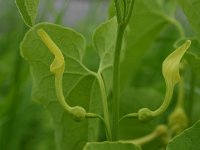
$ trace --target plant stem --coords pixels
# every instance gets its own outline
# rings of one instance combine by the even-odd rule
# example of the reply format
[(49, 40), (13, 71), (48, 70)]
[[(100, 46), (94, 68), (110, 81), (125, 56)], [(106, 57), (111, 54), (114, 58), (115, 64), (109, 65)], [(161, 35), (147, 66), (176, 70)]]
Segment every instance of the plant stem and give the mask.
[(120, 80), (120, 55), (122, 46), (124, 31), (125, 30), (124, 26), (120, 25), (118, 27), (117, 33), (117, 37), (115, 51), (114, 61), (113, 68), (113, 104), (112, 102), (113, 107), (112, 112), (113, 112), (112, 121), (112, 136), (114, 141), (118, 140), (118, 132), (119, 114), (119, 104), (120, 88), (120, 84), (119, 86)]
[(122, 22), (123, 19), (121, 10), (120, 5), (120, 0), (114, 0), (115, 3), (116, 13), (117, 18), (118, 22)]
[(96, 74), (96, 77), (99, 83), (101, 95), (102, 96), (103, 110), (104, 115), (105, 125), (106, 130), (107, 138), (108, 141), (112, 141), (112, 138), (111, 129), (109, 115), (108, 109), (107, 98), (106, 92), (104, 84), (104, 82), (101, 75), (100, 74)]
[(152, 141), (158, 137), (162, 137), (162, 139), (167, 138), (168, 134), (167, 136), (168, 130), (167, 126), (163, 125), (158, 125), (154, 131), (142, 137), (136, 139), (130, 140), (122, 140), (119, 142), (126, 143), (130, 143), (140, 146), (142, 146), (147, 143)]
[(166, 92), (165, 97), (162, 104), (159, 108), (154, 111), (153, 112), (153, 116), (157, 116), (165, 112), (168, 107), (170, 104), (172, 99), (174, 87), (174, 85), (170, 85), (169, 83), (166, 83)]
[(127, 14), (122, 15), (122, 11), (120, 5), (120, 0), (114, 0), (115, 4), (117, 20), (118, 23), (117, 36), (115, 48), (114, 60), (113, 65), (113, 100), (112, 107), (113, 105), (112, 112), (112, 135), (113, 141), (117, 141), (118, 139), (118, 135), (119, 117), (119, 106), (120, 88), (120, 57), (122, 46), (124, 34), (126, 28), (130, 20), (132, 14), (134, 2), (136, 1), (132, 0), (129, 5), (124, 1), (124, 6), (125, 14), (127, 11)]
[[(129, 5), (128, 6), (125, 0), (124, 1), (124, 11), (125, 9), (123, 16), (122, 15), (122, 11), (120, 5), (120, 0), (114, 0), (115, 4), (117, 20), (118, 25), (117, 32), (117, 37), (115, 47), (115, 53), (113, 65), (113, 101), (112, 106), (113, 104), (112, 115), (112, 135), (113, 141), (117, 141), (118, 139), (118, 135), (119, 117), (119, 106), (120, 88), (120, 57), (122, 46), (124, 36), (124, 32), (130, 20), (133, 9), (133, 6), (135, 1), (133, 0), (131, 1)], [(127, 15), (126, 13), (127, 11)]]

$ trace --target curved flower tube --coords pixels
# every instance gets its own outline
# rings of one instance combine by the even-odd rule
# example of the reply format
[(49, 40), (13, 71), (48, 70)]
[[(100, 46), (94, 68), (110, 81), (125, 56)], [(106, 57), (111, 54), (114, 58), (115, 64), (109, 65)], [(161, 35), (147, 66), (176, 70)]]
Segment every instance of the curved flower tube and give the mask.
[(157, 110), (153, 111), (153, 116), (156, 116), (163, 113), (166, 110), (170, 103), (172, 98), (174, 87), (180, 80), (179, 67), (180, 62), (183, 56), (187, 50), (190, 46), (192, 41), (188, 40), (178, 48), (165, 59), (162, 65), (162, 72), (165, 80), (166, 86), (166, 92), (165, 97), (163, 103)]
[(179, 47), (167, 57), (164, 61), (162, 65), (162, 73), (164, 77), (166, 85), (166, 92), (164, 100), (161, 106), (157, 109), (153, 111), (148, 108), (142, 108), (137, 112), (139, 113), (133, 113), (125, 115), (122, 119), (127, 118), (138, 118), (141, 122), (145, 122), (149, 121), (154, 117), (159, 115), (166, 111), (171, 101), (173, 95), (173, 91), (175, 86), (179, 81), (180, 80), (179, 67), (180, 62), (183, 56), (187, 50), (190, 46), (192, 41), (188, 40), (186, 42)]
[(51, 52), (55, 57), (51, 65), (50, 66), (50, 70), (55, 76), (55, 85), (56, 95), (61, 106), (70, 114), (71, 114), (73, 119), (77, 121), (81, 121), (85, 119), (86, 117), (90, 117), (91, 116), (92, 118), (97, 117), (99, 117), (95, 114), (89, 113), (88, 115), (85, 110), (85, 109), (79, 106), (72, 107), (68, 105), (63, 94), (62, 81), (63, 75), (65, 68), (65, 64), (64, 57), (61, 51), (58, 46), (57, 46), (46, 32), (42, 29), (38, 29), (37, 32), (41, 39)]

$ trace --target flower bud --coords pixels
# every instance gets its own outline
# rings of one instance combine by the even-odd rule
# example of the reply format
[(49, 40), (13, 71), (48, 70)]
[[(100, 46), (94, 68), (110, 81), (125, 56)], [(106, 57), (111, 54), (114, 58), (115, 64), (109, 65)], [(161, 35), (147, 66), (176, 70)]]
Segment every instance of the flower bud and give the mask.
[(182, 132), (183, 130), (187, 128), (188, 124), (188, 120), (187, 116), (185, 112), (181, 107), (177, 107), (173, 113), (169, 116), (169, 125), (174, 131), (176, 135)]

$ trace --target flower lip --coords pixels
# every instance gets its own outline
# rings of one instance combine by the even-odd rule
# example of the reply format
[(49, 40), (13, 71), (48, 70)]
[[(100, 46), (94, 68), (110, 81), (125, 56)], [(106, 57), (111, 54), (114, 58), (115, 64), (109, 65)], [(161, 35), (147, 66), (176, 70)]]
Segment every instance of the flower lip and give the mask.
[(166, 81), (167, 84), (167, 82), (172, 84), (173, 85), (174, 85), (179, 81), (180, 77), (179, 70), (179, 66), (181, 59), (182, 58), (184, 54), (190, 46), (192, 41), (188, 40), (176, 50), (169, 55), (164, 61), (162, 65), (162, 72), (164, 77)]

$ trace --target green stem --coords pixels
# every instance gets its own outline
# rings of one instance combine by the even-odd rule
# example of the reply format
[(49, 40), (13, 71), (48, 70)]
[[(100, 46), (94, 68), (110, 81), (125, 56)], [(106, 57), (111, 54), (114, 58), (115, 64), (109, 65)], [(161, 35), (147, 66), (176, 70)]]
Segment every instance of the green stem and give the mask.
[(119, 117), (119, 106), (120, 88), (120, 57), (122, 46), (124, 34), (126, 28), (130, 20), (132, 14), (134, 2), (136, 1), (132, 0), (128, 8), (126, 3), (124, 3), (124, 8), (126, 5), (125, 12), (127, 8), (127, 16), (125, 13), (124, 16), (123, 18), (122, 13), (120, 7), (120, 0), (114, 0), (116, 9), (117, 19), (118, 23), (117, 36), (115, 48), (115, 52), (113, 66), (113, 100), (112, 107), (113, 105), (112, 112), (113, 113), (112, 120), (112, 135), (113, 141), (117, 141), (118, 139), (118, 135)]
[(124, 24), (126, 27), (129, 22), (132, 15), (133, 8), (134, 6), (135, 0), (132, 0), (132, 1), (130, 5), (129, 12), (128, 10), (127, 15), (124, 21)]
[[(109, 140), (108, 135), (110, 134), (111, 136), (111, 133), (109, 129), (108, 127), (107, 129), (107, 123), (103, 117), (97, 114), (91, 113), (86, 113), (86, 118), (99, 118), (101, 120), (105, 127), (107, 137)], [(111, 141), (111, 140), (110, 139), (110, 141)]]
[(72, 108), (73, 107), (71, 107), (66, 103), (65, 98), (63, 94), (62, 81), (63, 75), (57, 74), (55, 74), (55, 85), (56, 95), (59, 102), (64, 109), (69, 113), (71, 112)]
[(138, 113), (130, 113), (125, 115), (121, 118), (120, 118), (119, 122), (127, 118), (138, 118)]
[(123, 0), (124, 8), (123, 17), (123, 21), (126, 17), (126, 14), (128, 9), (127, 8), (127, 4), (126, 0)]
[(167, 126), (163, 125), (158, 125), (154, 131), (142, 137), (136, 139), (130, 140), (125, 141), (125, 140), (120, 141), (120, 142), (125, 143), (131, 143), (139, 146), (143, 146), (143, 145), (152, 141), (158, 137), (167, 137), (167, 135), (168, 131)]
[(124, 31), (125, 30), (124, 26), (120, 26), (119, 24), (117, 32), (117, 37), (115, 51), (114, 61), (113, 70), (113, 106), (112, 113), (113, 111), (112, 126), (112, 136), (114, 141), (118, 139), (118, 132), (119, 114), (119, 104), (120, 88), (119, 84), (120, 78), (120, 55), (122, 46)]
[(107, 133), (107, 139), (110, 141), (112, 141), (112, 138), (111, 129), (109, 115), (108, 108), (107, 99), (106, 92), (104, 84), (104, 82), (101, 75), (99, 74), (97, 74), (96, 77), (98, 81), (100, 88), (101, 95), (102, 97), (103, 109), (105, 124), (106, 131)]
[(122, 22), (123, 20), (122, 14), (120, 6), (120, 0), (114, 0), (115, 3), (116, 13), (117, 18), (118, 22)]
[(145, 137), (141, 137), (136, 139), (125, 141), (121, 141), (119, 142), (126, 143), (131, 143), (135, 145), (142, 146), (147, 143), (152, 141), (159, 136), (156, 132), (153, 132), (149, 134), (144, 136)]
[(159, 108), (154, 111), (153, 112), (153, 116), (157, 116), (165, 112), (169, 105), (172, 99), (174, 86), (173, 84), (166, 82), (166, 92), (165, 97), (162, 104)]

